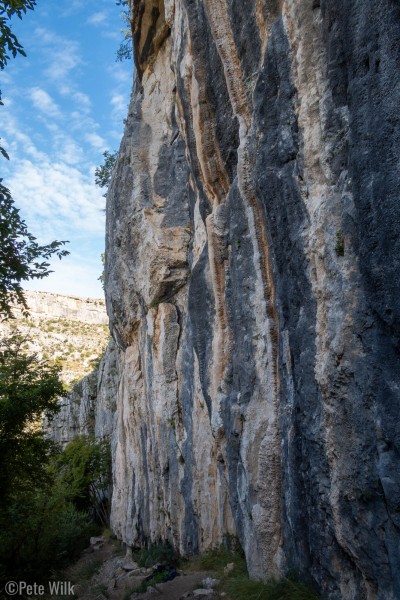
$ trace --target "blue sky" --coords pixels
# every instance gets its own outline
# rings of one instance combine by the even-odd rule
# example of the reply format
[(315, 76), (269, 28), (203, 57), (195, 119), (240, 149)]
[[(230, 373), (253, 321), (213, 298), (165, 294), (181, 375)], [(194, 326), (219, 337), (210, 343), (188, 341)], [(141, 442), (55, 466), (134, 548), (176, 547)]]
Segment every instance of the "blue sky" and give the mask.
[(68, 249), (72, 254), (61, 261), (54, 259), (52, 266), (55, 272), (45, 279), (27, 284), (25, 288), (86, 297), (102, 297), (103, 292), (98, 278), (102, 270), (100, 255), (104, 250), (104, 191), (94, 185), (94, 170), (103, 161), (102, 152), (118, 150), (123, 130), (123, 120), (127, 114), (132, 77), (133, 61), (115, 62), (115, 55), (122, 37), (121, 30), (124, 26), (120, 18), (120, 9), (113, 0), (38, 0), (34, 11), (28, 11), (23, 21), (14, 20), (12, 28), (28, 55), (11, 60), (0, 76), (0, 86), (5, 106), (0, 108), (0, 133), (2, 144), (10, 155), (10, 161), (0, 160), (1, 174), (30, 230), (42, 244), (55, 240), (69, 240)]

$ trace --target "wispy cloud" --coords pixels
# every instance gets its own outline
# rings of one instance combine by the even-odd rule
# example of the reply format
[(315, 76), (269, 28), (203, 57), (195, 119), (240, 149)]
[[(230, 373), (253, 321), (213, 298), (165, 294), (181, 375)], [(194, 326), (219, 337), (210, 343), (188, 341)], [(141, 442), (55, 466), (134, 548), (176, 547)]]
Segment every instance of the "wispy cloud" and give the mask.
[(64, 9), (62, 13), (63, 18), (64, 17), (69, 16), (77, 12), (79, 12), (83, 9), (85, 4), (85, 0), (71, 0), (68, 5), (68, 8)]
[[(12, 159), (16, 156), (20, 155), (20, 149), (23, 148), (25, 153), (33, 159), (40, 161), (47, 157), (46, 155), (39, 151), (30, 137), (27, 133), (21, 131), (16, 120), (9, 112), (5, 111), (3, 114), (5, 118), (2, 124), (2, 132), (4, 136), (4, 144), (6, 147), (11, 159)], [(5, 166), (11, 167), (7, 162)]]
[[(50, 2), (45, 2), (39, 15), (35, 10), (30, 18), (31, 26), (24, 42), (28, 51), (28, 59), (13, 61), (13, 67), (1, 74), (1, 87), (6, 103), (1, 109), (1, 130), (2, 144), (10, 154), (10, 161), (3, 161), (2, 176), (31, 232), (38, 238), (39, 243), (47, 243), (54, 239), (69, 239), (71, 256), (54, 264), (55, 273), (49, 278), (37, 283), (39, 289), (84, 295), (101, 296), (101, 287), (97, 279), (102, 269), (99, 257), (104, 247), (104, 191), (95, 186), (94, 168), (102, 162), (101, 154), (106, 149), (116, 150), (121, 137), (122, 121), (126, 116), (129, 99), (132, 63), (114, 63), (115, 53), (121, 38), (119, 17), (114, 0), (103, 0), (60, 0), (57, 4), (57, 12), (51, 11)], [(107, 39), (108, 34), (116, 39), (112, 42)]]
[(47, 77), (53, 81), (65, 83), (65, 81), (70, 72), (78, 66), (83, 63), (80, 54), (80, 46), (78, 42), (65, 38), (43, 28), (36, 28), (35, 33), (41, 44), (47, 47), (46, 52), (46, 58), (48, 65), (44, 72)]
[(107, 11), (101, 11), (93, 14), (87, 19), (87, 23), (96, 26), (101, 24), (105, 22), (107, 18)]
[(76, 85), (73, 81), (69, 85), (61, 83), (58, 88), (59, 93), (64, 97), (67, 97), (69, 101), (73, 103), (79, 113), (83, 113), (86, 115), (90, 113), (92, 107), (92, 103), (88, 95), (76, 89)]
[(108, 67), (107, 72), (111, 76), (113, 80), (120, 84), (127, 84), (131, 82), (133, 74), (126, 69), (126, 66), (119, 63), (117, 63), (111, 67)]
[(98, 123), (87, 113), (79, 110), (80, 111), (74, 111), (69, 115), (70, 123), (70, 130), (74, 135), (78, 135), (85, 134), (83, 138), (83, 139), (87, 139), (85, 136), (92, 133), (96, 134), (100, 127)]
[(90, 111), (91, 106), (91, 102), (89, 96), (81, 92), (77, 91), (76, 92), (72, 92), (72, 98), (75, 102), (75, 103), (79, 105), (80, 109), (85, 111), (86, 112)]
[[(10, 163), (4, 165), (7, 184), (17, 204), (32, 227), (36, 227), (50, 238), (59, 236), (58, 230), (69, 230), (75, 237), (84, 236), (88, 233), (102, 233), (104, 229), (104, 199), (100, 189), (94, 185), (93, 165), (84, 162), (84, 151), (77, 142), (58, 128), (56, 124), (48, 124), (52, 130), (54, 147), (58, 150), (51, 154), (39, 151), (30, 137), (19, 129), (14, 119), (9, 118), (6, 125), (7, 145), (12, 154)], [(24, 158), (19, 158), (22, 146), (24, 150)]]
[(107, 144), (105, 140), (99, 135), (95, 133), (90, 133), (86, 134), (85, 139), (90, 143), (92, 147), (96, 150), (104, 151), (106, 148)]
[(57, 118), (61, 117), (60, 109), (48, 93), (44, 90), (40, 88), (36, 87), (30, 90), (30, 98), (35, 108), (49, 116)]
[(110, 103), (112, 107), (112, 116), (114, 120), (121, 120), (126, 117), (127, 111), (127, 99), (124, 95), (119, 93), (116, 93), (112, 95)]
[(2, 86), (4, 86), (4, 84), (10, 84), (12, 81), (12, 77), (9, 73), (5, 72), (2, 72)]
[(71, 42), (69, 46), (55, 52), (50, 61), (50, 65), (45, 71), (45, 73), (50, 79), (62, 81), (68, 76), (69, 72), (76, 68), (82, 61), (79, 55), (78, 44)]
[(38, 163), (31, 160), (22, 160), (15, 164), (15, 170), (8, 179), (8, 184), (14, 197), (18, 199), (18, 204), (34, 226), (48, 233), (50, 237), (59, 235), (58, 230), (74, 232), (75, 237), (78, 230), (82, 236), (87, 232), (102, 232), (104, 228), (104, 216), (102, 212), (104, 205), (104, 200), (99, 189), (95, 187), (90, 173), (84, 174), (77, 167), (66, 162), (52, 162), (48, 159), (44, 162)]
[[(43, 117), (43, 121), (51, 132), (54, 148), (53, 152), (40, 152), (30, 136), (19, 128), (18, 121), (7, 112), (5, 123), (5, 133), (7, 137), (7, 148), (10, 149), (11, 159), (5, 166), (6, 183), (10, 190), (23, 217), (27, 222), (30, 230), (38, 239), (39, 243), (47, 243), (54, 239), (68, 239), (71, 243), (67, 246), (72, 255), (60, 261), (54, 261), (54, 274), (42, 281), (29, 283), (28, 288), (83, 296), (102, 297), (101, 286), (97, 279), (101, 272), (100, 254), (103, 250), (104, 220), (104, 199), (101, 191), (94, 184), (94, 165), (86, 163), (83, 148), (56, 123)], [(97, 144), (102, 151), (106, 146), (104, 140), (99, 136), (89, 140), (92, 145)]]

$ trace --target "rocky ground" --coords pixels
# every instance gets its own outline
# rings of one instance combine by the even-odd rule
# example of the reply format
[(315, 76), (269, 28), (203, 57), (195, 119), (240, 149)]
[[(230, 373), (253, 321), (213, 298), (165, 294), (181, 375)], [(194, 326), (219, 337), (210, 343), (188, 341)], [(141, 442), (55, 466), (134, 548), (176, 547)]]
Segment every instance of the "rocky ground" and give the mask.
[[(63, 574), (64, 579), (71, 581), (74, 585), (75, 598), (82, 600), (133, 600), (157, 598), (168, 600), (183, 600), (209, 598), (216, 599), (226, 597), (227, 593), (216, 591), (219, 582), (214, 571), (197, 570), (194, 564), (188, 563), (187, 568), (167, 568), (157, 563), (148, 568), (139, 566), (121, 547), (117, 540), (103, 536), (99, 538), (92, 538), (91, 545), (83, 554), (79, 561)], [(162, 581), (169, 576), (174, 578), (169, 581)]]
[[(319, 600), (318, 596), (308, 587), (292, 576), (278, 580), (272, 579), (264, 583), (249, 579), (245, 559), (239, 548), (231, 541), (231, 550), (220, 548), (187, 560), (178, 557), (169, 545), (158, 545), (132, 553), (129, 548), (127, 551), (110, 531), (106, 530), (101, 537), (91, 539), (90, 545), (82, 554), (79, 561), (53, 579), (74, 584), (74, 598), (81, 600), (181, 600), (199, 599), (226, 600)], [(71, 596), (63, 596), (61, 600), (71, 600)], [(45, 600), (56, 600), (54, 595)]]

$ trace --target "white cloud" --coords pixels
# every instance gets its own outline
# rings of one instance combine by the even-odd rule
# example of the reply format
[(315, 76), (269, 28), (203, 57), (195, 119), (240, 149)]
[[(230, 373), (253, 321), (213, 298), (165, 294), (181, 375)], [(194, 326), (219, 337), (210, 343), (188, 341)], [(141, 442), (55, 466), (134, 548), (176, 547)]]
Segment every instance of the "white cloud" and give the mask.
[(60, 260), (54, 259), (51, 263), (50, 269), (54, 272), (47, 277), (41, 280), (31, 281), (24, 284), (24, 289), (49, 292), (60, 294), (71, 295), (82, 297), (103, 298), (104, 294), (101, 284), (98, 279), (102, 271), (102, 267), (99, 254), (96, 260), (88, 261), (83, 257), (72, 254)]
[[(6, 110), (5, 112), (2, 126), (4, 137), (4, 145), (9, 153), (11, 159), (20, 154), (18, 150), (22, 147), (25, 153), (33, 159), (40, 161), (46, 158), (46, 155), (40, 152), (36, 147), (30, 136), (20, 130), (15, 119)], [(9, 162), (5, 164), (10, 168)]]
[(30, 90), (30, 98), (34, 106), (40, 111), (51, 117), (59, 118), (61, 115), (60, 109), (51, 97), (45, 90), (35, 87)]
[(81, 92), (73, 92), (72, 95), (73, 100), (79, 105), (80, 109), (86, 112), (90, 111), (91, 105), (91, 101), (89, 97), (85, 94)]
[(89, 133), (85, 135), (85, 139), (90, 143), (95, 150), (97, 150), (104, 151), (107, 145), (106, 141), (100, 136), (98, 134), (94, 133)]
[(36, 28), (35, 34), (42, 45), (46, 46), (46, 56), (48, 67), (43, 71), (50, 80), (60, 82), (65, 85), (66, 79), (71, 71), (83, 63), (80, 54), (80, 46), (78, 42), (71, 40), (55, 34), (43, 28)]
[[(39, 243), (48, 243), (53, 240), (71, 240), (67, 248), (72, 254), (61, 261), (55, 259), (52, 267), (55, 272), (46, 279), (28, 284), (28, 288), (82, 296), (102, 297), (101, 285), (97, 280), (102, 270), (100, 256), (104, 246), (104, 199), (101, 191), (94, 183), (94, 165), (86, 165), (82, 159), (82, 149), (54, 123), (49, 125), (59, 149), (57, 154), (50, 155), (38, 151), (30, 137), (19, 129), (14, 118), (5, 119), (7, 134), (12, 141), (12, 154), (10, 162), (5, 165), (6, 183), (31, 233), (37, 237)], [(25, 160), (17, 159), (24, 154)]]
[(87, 23), (96, 26), (102, 24), (107, 18), (107, 12), (105, 11), (100, 11), (102, 12), (97, 12), (93, 14), (87, 19)]
[(65, 17), (70, 16), (75, 13), (79, 12), (83, 9), (85, 4), (85, 0), (73, 0), (69, 3), (68, 8), (65, 8), (61, 14), (62, 17)]
[(70, 115), (70, 132), (77, 136), (82, 135), (84, 140), (90, 143), (93, 148), (99, 149), (99, 145), (93, 145), (99, 143), (99, 138), (104, 139), (96, 133), (100, 128), (99, 124), (89, 115), (84, 112), (78, 111), (73, 111)]
[(82, 92), (75, 89), (73, 84), (69, 85), (61, 83), (58, 88), (59, 93), (63, 96), (74, 102), (78, 107), (80, 111), (86, 113), (90, 113), (91, 108), (92, 104), (90, 99), (88, 95)]
[(108, 74), (118, 83), (125, 84), (129, 84), (132, 80), (132, 72), (125, 67), (127, 66), (117, 63), (111, 67), (108, 67), (107, 70)]
[(112, 94), (111, 101), (110, 101), (113, 108), (112, 112), (112, 116), (114, 120), (121, 120), (126, 117), (128, 109), (128, 105), (126, 97), (122, 94), (118, 93)]
[(61, 161), (66, 163), (70, 165), (77, 165), (81, 164), (84, 160), (84, 150), (72, 139), (67, 136), (60, 134), (59, 138), (60, 142), (60, 146), (59, 150), (57, 154), (57, 158)]
[(60, 237), (60, 231), (66, 232), (61, 235), (69, 235), (73, 234), (75, 238), (85, 236), (86, 233), (99, 234), (104, 231), (104, 199), (100, 191), (94, 184), (91, 173), (82, 173), (76, 166), (61, 162), (52, 162), (48, 160), (38, 163), (26, 159), (15, 163), (14, 171), (8, 179), (8, 186), (31, 226), (36, 228), (45, 234), (46, 238)]
[(13, 80), (11, 75), (8, 73), (3, 71), (2, 74), (2, 86), (5, 86), (3, 85), (8, 84), (12, 83)]
[(54, 53), (49, 66), (45, 71), (45, 73), (50, 79), (63, 81), (68, 76), (69, 72), (76, 68), (82, 61), (79, 55), (78, 44), (71, 42), (69, 46)]

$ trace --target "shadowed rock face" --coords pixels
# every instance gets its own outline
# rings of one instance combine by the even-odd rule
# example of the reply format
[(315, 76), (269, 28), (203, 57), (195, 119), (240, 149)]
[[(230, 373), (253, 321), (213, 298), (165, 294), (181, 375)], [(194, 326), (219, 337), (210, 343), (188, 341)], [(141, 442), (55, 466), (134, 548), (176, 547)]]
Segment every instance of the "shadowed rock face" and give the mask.
[(399, 343), (400, 211), (400, 5), (394, 0), (182, 0), (135, 0), (132, 7), (136, 73), (130, 109), (107, 204), (106, 297), (113, 335), (118, 347), (118, 385), (113, 433), (114, 479), (112, 527), (128, 545), (167, 539), (185, 554), (207, 550), (236, 535), (245, 551), (251, 576), (264, 578), (295, 569), (329, 598), (351, 600), (394, 600), (400, 597)]

